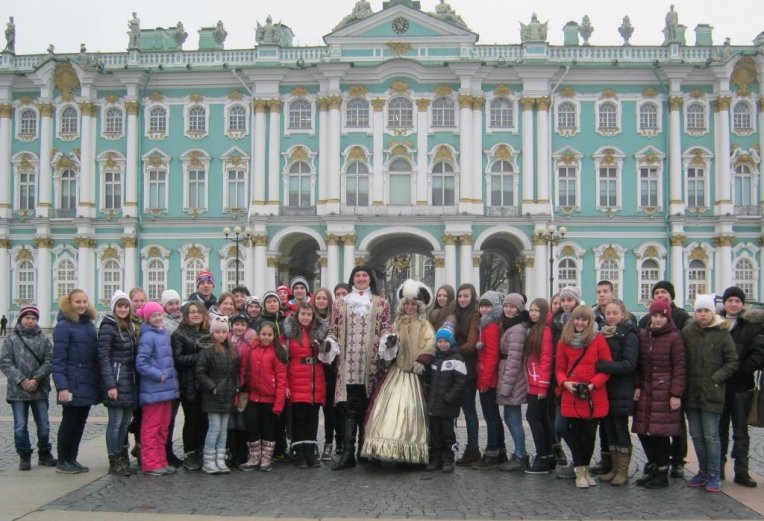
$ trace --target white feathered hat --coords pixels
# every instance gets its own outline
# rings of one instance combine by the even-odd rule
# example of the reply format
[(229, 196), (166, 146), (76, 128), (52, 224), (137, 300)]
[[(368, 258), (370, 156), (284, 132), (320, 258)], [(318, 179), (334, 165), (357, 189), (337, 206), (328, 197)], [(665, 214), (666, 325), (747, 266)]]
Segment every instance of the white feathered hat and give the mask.
[(433, 299), (431, 290), (426, 285), (419, 281), (412, 279), (408, 279), (398, 288), (398, 297), (399, 301), (403, 301), (404, 299), (408, 299), (422, 302), (425, 307), (429, 306)]

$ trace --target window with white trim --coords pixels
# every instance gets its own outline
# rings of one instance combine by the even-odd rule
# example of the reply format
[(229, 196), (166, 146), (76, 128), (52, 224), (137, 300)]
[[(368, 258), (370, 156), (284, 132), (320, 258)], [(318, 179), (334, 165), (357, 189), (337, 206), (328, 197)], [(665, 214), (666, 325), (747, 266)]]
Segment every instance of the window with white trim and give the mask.
[(454, 169), (452, 165), (444, 161), (440, 161), (433, 166), (432, 177), (432, 206), (453, 206), (455, 203), (455, 180)]
[(734, 265), (734, 279), (733, 284), (743, 290), (749, 300), (757, 300), (756, 283), (756, 269), (752, 260), (748, 258), (744, 257), (737, 260)]
[(611, 209), (618, 207), (618, 168), (614, 165), (608, 166), (600, 166), (598, 170), (598, 208)]
[(18, 138), (26, 140), (34, 139), (37, 135), (37, 130), (38, 126), (37, 119), (37, 113), (34, 109), (26, 108), (21, 111), (19, 118), (19, 125)]
[(122, 208), (122, 172), (118, 169), (112, 169), (108, 168), (104, 171), (103, 178), (103, 197), (102, 208), (109, 210), (118, 210)]
[(228, 107), (227, 130), (228, 133), (237, 132), (246, 132), (247, 128), (247, 110), (242, 104), (236, 104)]
[(68, 169), (60, 173), (57, 184), (58, 189), (57, 206), (57, 210), (63, 210), (65, 213), (73, 215), (76, 209), (77, 203), (77, 176), (74, 170)]
[(60, 117), (60, 134), (66, 136), (76, 136), (79, 131), (79, 115), (76, 109), (72, 105), (61, 108)]
[(735, 207), (751, 207), (756, 205), (755, 180), (751, 167), (748, 164), (742, 163), (734, 167), (732, 178), (733, 182), (733, 203)]
[(686, 130), (691, 131), (698, 132), (706, 130), (706, 113), (705, 104), (698, 102), (690, 102), (686, 108)]
[(241, 209), (246, 208), (246, 173), (244, 169), (240, 168), (229, 168), (226, 172), (226, 183), (225, 192), (226, 194), (225, 209)]
[(106, 135), (115, 137), (123, 134), (124, 130), (123, 111), (117, 107), (111, 107), (106, 110), (104, 118), (105, 122), (104, 126)]
[(577, 168), (574, 166), (559, 166), (557, 172), (557, 184), (558, 206), (569, 208), (573, 208), (577, 206)]
[(201, 259), (195, 258), (191, 258), (186, 261), (184, 265), (183, 284), (184, 293), (182, 297), (185, 302), (196, 290), (196, 277), (197, 273), (204, 271), (205, 267), (204, 263)]
[(506, 129), (513, 128), (513, 104), (508, 98), (497, 98), (490, 103), (490, 127)]
[(120, 263), (114, 259), (106, 259), (101, 266), (101, 274), (102, 282), (100, 295), (105, 299), (109, 299), (114, 293), (116, 291), (122, 288), (122, 272)]
[(166, 271), (164, 262), (160, 259), (155, 258), (148, 260), (146, 272), (146, 279), (147, 299), (154, 301), (160, 301), (162, 293), (166, 288)]
[(433, 101), (431, 110), (432, 112), (432, 127), (455, 127), (455, 105), (453, 100), (449, 98), (439, 98)]
[(37, 175), (35, 171), (24, 171), (18, 173), (18, 204), (17, 209), (26, 211), (34, 210), (36, 206)]
[(186, 208), (193, 209), (205, 209), (207, 206), (207, 173), (205, 168), (197, 168), (191, 167), (187, 173), (187, 195)]
[(231, 292), (236, 287), (237, 273), (238, 270), (238, 279), (240, 283), (244, 278), (244, 263), (241, 257), (238, 261), (234, 258), (226, 260), (225, 269), (225, 279), (224, 283), (225, 291)]
[(652, 167), (644, 166), (639, 168), (639, 208), (653, 210), (659, 207), (658, 189), (659, 187), (659, 171), (657, 167)]
[(578, 286), (578, 266), (575, 260), (569, 257), (561, 258), (557, 265), (558, 269), (557, 284), (557, 293), (563, 288), (567, 286)]
[(288, 118), (288, 128), (295, 130), (312, 129), (312, 106), (309, 101), (302, 99), (293, 100), (289, 105)]
[(490, 197), (489, 206), (496, 207), (510, 207), (515, 205), (514, 191), (515, 179), (515, 175), (512, 164), (506, 160), (500, 160), (493, 163), (491, 167), (490, 180)]
[(188, 109), (188, 133), (202, 134), (206, 134), (207, 130), (207, 112), (204, 106), (193, 106)]
[(389, 172), (388, 176), (389, 182), (388, 203), (394, 205), (410, 205), (412, 192), (411, 184), (412, 176), (412, 167), (408, 160), (401, 158), (397, 158), (392, 161), (389, 167)]
[(656, 283), (660, 280), (660, 264), (654, 259), (648, 258), (641, 261), (639, 272), (639, 301), (644, 304), (648, 303), (652, 298), (652, 289)]
[(751, 106), (745, 101), (739, 101), (733, 106), (732, 117), (732, 128), (733, 132), (742, 133), (748, 133), (753, 131), (752, 114)]
[(17, 300), (31, 303), (36, 300), (36, 270), (33, 261), (28, 259), (17, 262), (16, 269), (17, 278), (16, 291)]
[(401, 97), (391, 99), (388, 105), (388, 127), (392, 128), (407, 129), (413, 127), (413, 107), (412, 103), (408, 98)]
[(557, 124), (558, 130), (576, 130), (577, 112), (575, 103), (568, 101), (566, 101), (559, 104), (557, 110)]
[(57, 299), (65, 295), (76, 288), (77, 278), (77, 274), (75, 264), (69, 258), (64, 258), (57, 263), (55, 270), (55, 276), (56, 280), (55, 287), (55, 298)]
[(706, 169), (702, 166), (693, 166), (687, 168), (686, 174), (687, 200), (687, 206), (691, 209), (701, 209), (706, 208)]
[(657, 131), (659, 127), (658, 124), (658, 107), (656, 103), (650, 101), (639, 104), (639, 129), (641, 132), (648, 131)]
[(598, 130), (606, 130), (610, 131), (618, 129), (619, 126), (617, 121), (618, 117), (618, 111), (616, 103), (610, 101), (606, 101), (598, 104)]
[(694, 304), (695, 299), (698, 294), (706, 294), (708, 286), (708, 272), (706, 263), (702, 260), (694, 259), (689, 262), (687, 273), (688, 284), (687, 285), (687, 302)]
[(167, 134), (167, 121), (168, 123), (167, 111), (164, 107), (159, 106), (150, 108), (149, 114), (148, 131), (151, 134)]
[(312, 206), (312, 196), (311, 192), (312, 178), (312, 170), (309, 164), (304, 161), (297, 161), (291, 165), (287, 176), (288, 198), (288, 207), (308, 207)]
[(366, 163), (359, 161), (352, 161), (346, 169), (345, 178), (345, 204), (352, 207), (359, 206), (369, 206), (370, 180), (369, 169)]
[(620, 295), (619, 288), (620, 290), (621, 268), (620, 263), (618, 259), (611, 259), (613, 258), (603, 260), (599, 263), (597, 279), (610, 281), (613, 286), (613, 292), (616, 296)]
[(167, 185), (167, 171), (165, 167), (152, 167), (148, 169), (148, 175), (147, 180), (148, 188), (147, 192), (148, 202), (147, 209), (158, 209), (167, 210), (167, 198), (168, 194)]
[(368, 101), (362, 98), (353, 98), (347, 102), (346, 109), (346, 127), (351, 128), (368, 128), (370, 123), (369, 106)]

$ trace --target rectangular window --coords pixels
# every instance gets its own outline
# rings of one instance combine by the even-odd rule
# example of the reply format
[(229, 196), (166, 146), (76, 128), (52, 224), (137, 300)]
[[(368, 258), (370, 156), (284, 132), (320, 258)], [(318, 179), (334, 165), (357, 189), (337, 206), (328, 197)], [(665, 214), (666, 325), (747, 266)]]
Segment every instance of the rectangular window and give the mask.
[(510, 175), (491, 175), (491, 193), (490, 206), (494, 206), (498, 207), (505, 206), (512, 206), (514, 202), (513, 193), (513, 177)]
[(19, 210), (34, 210), (36, 202), (36, 175), (33, 173), (19, 173)]
[(242, 170), (228, 170), (227, 175), (227, 200), (228, 208), (245, 208), (246, 193), (245, 186), (245, 172)]
[(289, 184), (289, 207), (307, 207), (311, 206), (310, 188), (311, 180), (310, 175), (299, 176), (301, 175), (290, 175), (288, 180)]
[(203, 170), (190, 170), (188, 176), (188, 208), (194, 208), (201, 209), (206, 208), (206, 172)]
[(640, 208), (651, 208), (653, 209), (658, 207), (658, 173), (657, 168), (651, 167), (640, 168)]
[(165, 209), (165, 205), (167, 190), (166, 170), (151, 169), (149, 172), (149, 201), (148, 208), (155, 209)]
[(121, 209), (122, 203), (121, 176), (121, 172), (105, 172), (104, 177), (104, 200), (103, 209)]
[(617, 206), (617, 169), (614, 167), (600, 167), (599, 172), (599, 206), (605, 208), (613, 208)]
[(397, 174), (389, 176), (390, 186), (389, 204), (400, 205), (411, 205), (411, 175), (405, 175)]
[(349, 206), (369, 206), (369, 180), (368, 176), (347, 176), (346, 197), (346, 204)]
[(558, 200), (559, 206), (566, 207), (576, 207), (576, 167), (560, 167), (558, 170)]
[(433, 176), (432, 183), (432, 202), (433, 206), (452, 206), (454, 203), (454, 177), (449, 175), (450, 176)]
[(689, 208), (705, 208), (705, 180), (704, 169), (700, 168), (689, 168), (687, 172), (687, 203)]

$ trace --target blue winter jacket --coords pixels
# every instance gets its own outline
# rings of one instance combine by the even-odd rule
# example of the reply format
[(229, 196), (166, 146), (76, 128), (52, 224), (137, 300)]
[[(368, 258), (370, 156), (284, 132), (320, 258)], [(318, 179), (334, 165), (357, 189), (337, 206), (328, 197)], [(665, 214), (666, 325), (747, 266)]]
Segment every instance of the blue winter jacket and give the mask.
[(170, 336), (166, 329), (158, 329), (145, 323), (141, 327), (140, 339), (136, 361), (136, 369), (141, 376), (140, 381), (140, 404), (144, 405), (173, 400), (179, 398), (179, 387), (178, 376), (174, 366), (173, 353), (170, 341)]
[(72, 401), (66, 403), (67, 406), (88, 406), (100, 403), (100, 373), (98, 363), (97, 334), (93, 321), (95, 317), (95, 310), (91, 307), (83, 314), (78, 314), (69, 303), (68, 297), (60, 300), (60, 311), (53, 332), (54, 345), (52, 367), (52, 375), (57, 391), (68, 390), (72, 396)]

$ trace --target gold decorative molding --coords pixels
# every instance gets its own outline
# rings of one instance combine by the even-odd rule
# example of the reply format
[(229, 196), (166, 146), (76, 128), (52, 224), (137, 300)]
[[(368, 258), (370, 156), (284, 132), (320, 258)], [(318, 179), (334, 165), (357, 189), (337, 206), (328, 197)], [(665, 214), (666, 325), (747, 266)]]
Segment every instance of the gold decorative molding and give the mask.
[(759, 109), (760, 111), (764, 112), (764, 97), (761, 97), (758, 101)]
[(421, 99), (416, 99), (416, 104), (419, 112), (427, 112), (428, 109), (430, 104), (430, 100), (425, 98), (419, 98)]
[(22, 96), (18, 101), (20, 105), (31, 105), (34, 103), (34, 99), (30, 96)]
[(572, 87), (568, 86), (567, 86), (561, 90), (559, 94), (560, 97), (567, 98), (572, 98), (576, 96), (576, 92)]
[(326, 244), (330, 246), (336, 246), (339, 242), (339, 236), (338, 236), (334, 234), (328, 234), (326, 237)]
[(390, 85), (390, 91), (394, 93), (408, 93), (410, 90), (410, 85), (405, 81), (401, 80), (397, 80)]
[(464, 109), (465, 108), (471, 109), (472, 107), (473, 97), (469, 95), (459, 95), (458, 100), (460, 108)]
[(504, 84), (499, 84), (494, 90), (494, 95), (497, 96), (509, 96), (513, 94), (514, 94), (514, 92), (511, 88)]
[(291, 95), (297, 97), (302, 97), (306, 96), (310, 94), (308, 90), (304, 87), (300, 86), (295, 86), (290, 92)]
[(539, 233), (536, 234), (534, 234), (532, 238), (534, 247), (535, 246), (543, 246), (547, 245), (547, 242), (543, 234)]
[(535, 102), (536, 106), (539, 111), (548, 111), (551, 104), (551, 102), (550, 98), (546, 97), (539, 97), (541, 98), (536, 98)]
[(473, 255), (472, 258), (472, 264), (473, 268), (479, 268), (481, 264), (481, 259), (483, 258), (479, 255)]
[(365, 96), (368, 92), (368, 88), (362, 85), (352, 85), (348, 91), (348, 95), (352, 97), (358, 97)]
[(349, 150), (348, 155), (348, 159), (352, 161), (364, 161), (368, 158), (365, 151), (361, 146), (355, 145)]
[(32, 172), (36, 169), (33, 163), (32, 164), (33, 156), (29, 153), (24, 152), (20, 157), (20, 160), (17, 166), (17, 171), (21, 173)]
[(658, 92), (655, 88), (649, 87), (642, 91), (642, 96), (646, 98), (654, 98), (658, 96)]
[(120, 97), (116, 95), (108, 95), (103, 99), (109, 104), (116, 104), (120, 101)]
[(167, 159), (156, 152), (147, 158), (147, 162), (151, 167), (166, 166), (167, 164)]
[(374, 111), (377, 112), (382, 112), (384, 109), (385, 104), (385, 100), (381, 98), (376, 98), (371, 101), (371, 103)]
[(387, 42), (386, 45), (390, 50), (400, 56), (407, 54), (413, 50), (413, 46), (408, 42)]
[(53, 243), (53, 239), (50, 237), (35, 237), (31, 240), (36, 248), (46, 248), (50, 249)]
[(354, 245), (356, 240), (356, 238), (355, 234), (347, 234), (340, 236), (341, 239), (345, 245)]
[(405, 145), (401, 144), (398, 144), (393, 147), (392, 148), (390, 152), (391, 156), (408, 156), (409, 154), (409, 150)]
[(238, 90), (235, 89), (229, 94), (228, 99), (234, 101), (240, 101), (244, 99), (244, 95)]
[(127, 115), (137, 116), (139, 107), (139, 103), (136, 101), (131, 101), (133, 100), (129, 101), (125, 101), (124, 104)]
[(528, 97), (524, 97), (519, 100), (519, 102), (520, 106), (523, 111), (533, 110), (535, 106), (535, 102), (536, 102), (535, 98)]
[(512, 161), (512, 152), (510, 148), (505, 144), (501, 144), (496, 148), (493, 156), (494, 160), (501, 160)]
[(150, 101), (155, 102), (161, 102), (165, 101), (165, 97), (162, 93), (158, 91), (155, 91), (151, 93), (149, 97)]
[(735, 237), (734, 235), (725, 234), (713, 237), (713, 242), (716, 247), (728, 247), (732, 245), (734, 241)]
[(268, 269), (269, 268), (278, 268), (279, 263), (279, 259), (277, 258), (273, 258), (269, 257), (266, 261)]
[(472, 243), (472, 235), (470, 234), (461, 234), (463, 235), (458, 235), (458, 238), (462, 245), (471, 245)]
[(187, 250), (186, 255), (184, 260), (197, 259), (204, 260), (204, 256), (201, 248), (195, 245), (193, 245)]
[(608, 246), (602, 253), (601, 260), (620, 260), (620, 255), (617, 249), (612, 246)]
[(669, 105), (670, 111), (680, 111), (683, 105), (683, 98), (680, 96), (673, 96), (669, 98)]
[(649, 258), (657, 258), (660, 256), (657, 247), (656, 247), (652, 245), (647, 247), (644, 251), (644, 257)]
[[(137, 245), (137, 238), (132, 235), (125, 235), (120, 238), (120, 243), (122, 247), (127, 248), (135, 248)], [(152, 247), (149, 251), (149, 257), (160, 257), (159, 253), (153, 254), (152, 256), (152, 251), (157, 247)]]
[(731, 106), (732, 98), (728, 96), (722, 96), (713, 101), (714, 112), (729, 111)]
[(34, 257), (30, 249), (24, 246), (17, 252), (15, 259), (16, 262), (25, 261), (33, 261)]
[(451, 150), (448, 146), (442, 145), (438, 147), (438, 148), (435, 154), (434, 159), (435, 162), (442, 161), (449, 161), (453, 162), (454, 160), (453, 154)]
[(293, 150), (290, 156), (290, 161), (306, 161), (310, 158), (307, 149), (302, 146), (296, 146)]
[(75, 245), (79, 248), (89, 248), (90, 246), (91, 240), (89, 237), (83, 236), (76, 236), (75, 238), (74, 236), (74, 241)]
[(252, 101), (252, 105), (256, 113), (265, 113), (267, 109), (268, 104), (268, 100), (262, 99), (256, 99)]
[(329, 104), (330, 106), (329, 98), (325, 97), (321, 97), (323, 98), (318, 98), (317, 102), (319, 111), (321, 112), (325, 112), (329, 110)]
[(76, 166), (74, 161), (70, 158), (66, 156), (61, 155), (55, 165), (57, 170), (62, 170), (74, 168)]
[(531, 257), (529, 257), (524, 259), (525, 268), (534, 268), (535, 264), (535, 259)]
[(271, 111), (272, 112), (279, 112), (281, 108), (282, 104), (281, 100), (277, 98), (273, 99), (271, 99), (267, 101), (267, 105)]
[(457, 241), (458, 241), (459, 237), (458, 235), (446, 234), (442, 237), (442, 238), (444, 245), (456, 245)]
[(0, 249), (10, 249), (10, 240), (6, 238), (0, 238)]
[(452, 88), (449, 86), (445, 84), (439, 84), (434, 91), (435, 96), (440, 97), (444, 97), (449, 96), (454, 92)]
[(751, 56), (742, 56), (736, 63), (731, 75), (730, 82), (738, 87), (738, 91), (746, 89), (751, 85), (757, 83), (757, 78), (758, 74), (756, 60)]
[(690, 253), (688, 257), (689, 260), (701, 260), (705, 261), (708, 260), (708, 256), (705, 250), (700, 246), (696, 246)]
[(439, 268), (444, 268), (445, 266), (445, 258), (441, 257), (437, 257), (433, 259), (434, 267)]
[(358, 266), (365, 266), (367, 263), (367, 259), (364, 257), (356, 257), (355, 260), (355, 265)]
[(574, 248), (570, 245), (565, 245), (560, 252), (560, 257), (574, 257), (576, 256), (576, 252)]
[(42, 117), (52, 117), (54, 108), (52, 103), (43, 102), (36, 105)]
[(700, 99), (705, 97), (705, 92), (699, 89), (695, 89), (690, 92), (689, 91), (689, 96), (693, 99)]
[(256, 234), (251, 236), (251, 240), (252, 240), (255, 246), (267, 246), (269, 238), (267, 234)]
[(603, 90), (600, 96), (600, 98), (613, 98), (617, 99), (617, 94), (615, 90), (611, 88), (610, 88)]
[(339, 110), (341, 107), (342, 102), (342, 98), (339, 96), (333, 96), (328, 98), (329, 105), (329, 109), (332, 110)]
[(54, 84), (56, 88), (66, 95), (71, 95), (72, 91), (80, 87), (80, 83), (79, 78), (70, 61), (57, 63), (54, 74)]
[(706, 160), (704, 156), (704, 151), (699, 148), (695, 148), (690, 151), (692, 157), (690, 161), (690, 166), (706, 166)]
[(472, 102), (472, 109), (478, 111), (482, 110), (483, 107), (486, 99), (480, 96), (474, 96)]
[(80, 111), (83, 117), (92, 117), (97, 115), (97, 106), (93, 102), (89, 101), (84, 101), (79, 103)]
[(567, 165), (574, 165), (578, 163), (578, 159), (576, 155), (571, 152), (566, 152), (560, 157), (559, 162), (560, 164)]
[(10, 119), (12, 117), (14, 110), (13, 105), (9, 104), (0, 104), (0, 118), (6, 118)]
[(643, 159), (646, 164), (651, 165), (659, 163), (660, 161), (659, 157), (652, 151), (645, 155)]

